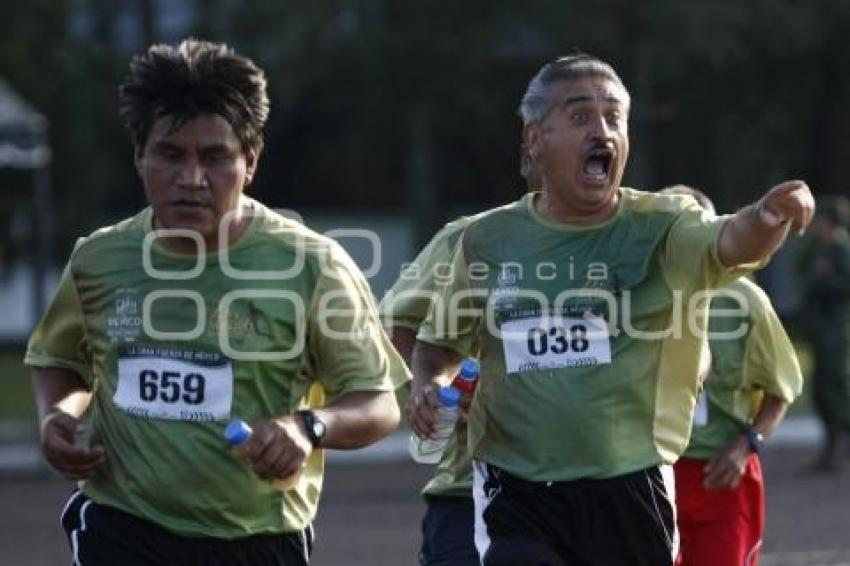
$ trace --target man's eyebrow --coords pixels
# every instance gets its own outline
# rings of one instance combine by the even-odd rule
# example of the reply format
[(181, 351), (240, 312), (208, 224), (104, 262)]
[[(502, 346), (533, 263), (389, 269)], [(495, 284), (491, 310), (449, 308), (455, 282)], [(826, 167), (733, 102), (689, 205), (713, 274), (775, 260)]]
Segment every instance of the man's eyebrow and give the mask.
[[(595, 96), (583, 94), (566, 97), (561, 103), (565, 106), (569, 106), (573, 104), (578, 104), (595, 100)], [(625, 102), (619, 97), (613, 94), (605, 94), (603, 98), (605, 102), (621, 105), (625, 105)]]
[(169, 139), (165, 138), (161, 138), (153, 142), (153, 147), (164, 149), (173, 149), (177, 150), (182, 149), (181, 145)]
[(565, 98), (562, 102), (563, 106), (567, 106), (575, 104), (592, 101), (595, 97), (588, 95), (572, 95), (574, 96), (569, 96)]
[(201, 143), (199, 150), (203, 152), (218, 151), (229, 151), (232, 149), (231, 145), (224, 142), (220, 142), (216, 141), (205, 145)]

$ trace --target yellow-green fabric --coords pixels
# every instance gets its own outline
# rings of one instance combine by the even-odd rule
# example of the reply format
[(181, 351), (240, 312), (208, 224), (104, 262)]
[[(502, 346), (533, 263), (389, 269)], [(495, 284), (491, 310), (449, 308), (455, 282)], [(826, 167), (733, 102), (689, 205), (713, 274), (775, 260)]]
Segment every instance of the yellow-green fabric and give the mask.
[[(95, 389), (91, 416), (95, 442), (103, 444), (107, 461), (82, 488), (94, 501), (113, 506), (156, 523), (179, 535), (231, 538), (304, 529), (314, 518), (322, 485), (323, 451), (314, 450), (296, 488), (282, 493), (255, 475), (246, 463), (232, 454), (222, 436), (228, 418), (238, 416), (249, 422), (320, 405), (350, 391), (392, 391), (410, 375), (381, 327), (369, 287), (359, 270), (339, 245), (247, 198), (242, 205), (254, 213), (247, 230), (226, 251), (201, 256), (177, 254), (151, 239), (152, 211), (148, 208), (124, 222), (98, 231), (77, 243), (49, 309), (30, 339), (24, 363), (31, 366), (67, 368), (81, 375)], [(231, 373), (233, 382), (228, 414), (188, 411), (166, 418), (146, 406), (168, 411), (168, 403), (195, 402), (214, 387), (225, 386)], [(201, 377), (177, 376), (143, 370), (138, 377), (125, 368), (141, 364), (157, 367), (194, 367)], [(140, 392), (132, 405), (120, 404), (119, 383), (137, 386)], [(215, 377), (203, 377), (212, 367)], [(195, 330), (196, 337), (179, 336)]]
[[(612, 477), (676, 459), (686, 448), (697, 390), (699, 359), (704, 337), (707, 300), (699, 291), (724, 285), (755, 266), (726, 269), (717, 258), (717, 240), (727, 217), (711, 218), (689, 197), (657, 194), (622, 188), (616, 214), (593, 227), (559, 224), (541, 217), (534, 208), (539, 192), (483, 214), (466, 227), (454, 258), (454, 278), (419, 329), (418, 339), (468, 355), (474, 347), (480, 347), (481, 375), (469, 417), (469, 445), (473, 456), (531, 481), (550, 481)], [(592, 338), (593, 348), (610, 349), (610, 364), (601, 356), (581, 357), (575, 353), (588, 349), (587, 320), (603, 320), (608, 334)], [(513, 330), (529, 324), (527, 357), (539, 354), (555, 365), (520, 364), (506, 371), (525, 339)]]
[(709, 459), (745, 431), (758, 411), (765, 392), (791, 403), (801, 393), (803, 382), (801, 370), (793, 347), (767, 295), (754, 283), (744, 277), (731, 283), (712, 299), (709, 320), (709, 341), (712, 358), (712, 365), (704, 386), (705, 419), (695, 419), (688, 447), (684, 455), (692, 458)]
[[(379, 313), (386, 326), (406, 328), (416, 331), (427, 315), (435, 297), (443, 286), (449, 282), (454, 250), (463, 230), (476, 217), (463, 217), (443, 227), (404, 270), (379, 305)], [(446, 447), (433, 477), (421, 492), (426, 496), (471, 497), (472, 481), (472, 462), (466, 446), (466, 423), (461, 421)]]

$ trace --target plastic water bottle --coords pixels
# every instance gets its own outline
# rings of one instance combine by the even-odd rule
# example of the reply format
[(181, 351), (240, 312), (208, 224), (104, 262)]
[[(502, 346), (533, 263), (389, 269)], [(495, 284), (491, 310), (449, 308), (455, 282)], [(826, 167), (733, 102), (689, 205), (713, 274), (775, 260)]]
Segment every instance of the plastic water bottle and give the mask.
[(433, 438), (421, 438), (414, 433), (410, 436), (409, 451), (412, 457), (416, 462), (426, 464), (438, 464), (449, 440), (453, 433), (459, 416), (461, 392), (453, 387), (440, 387), (438, 397), (440, 404), (437, 414)]
[[(224, 436), (227, 442), (238, 456), (245, 456), (241, 448), (249, 439), (254, 430), (242, 419), (236, 418), (229, 422), (225, 430)], [(281, 491), (285, 491), (294, 488), (301, 474), (297, 472), (287, 477), (269, 480), (275, 488)]]
[(462, 363), (457, 375), (453, 379), (451, 386), (459, 390), (462, 394), (464, 400), (469, 400), (473, 395), (478, 382), (479, 370), (480, 370), (478, 361), (472, 358), (467, 358)]

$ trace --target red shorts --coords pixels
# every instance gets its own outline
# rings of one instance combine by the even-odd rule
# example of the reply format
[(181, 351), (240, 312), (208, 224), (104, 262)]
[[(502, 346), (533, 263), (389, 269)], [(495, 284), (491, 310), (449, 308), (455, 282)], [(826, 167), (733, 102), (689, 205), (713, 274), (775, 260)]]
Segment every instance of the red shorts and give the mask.
[(765, 522), (764, 487), (761, 466), (756, 454), (749, 457), (744, 474), (737, 488), (729, 490), (707, 491), (703, 485), (705, 460), (682, 458), (674, 465), (676, 493), (677, 519), (681, 539), (680, 554), (676, 562), (677, 566), (757, 566), (759, 559)]

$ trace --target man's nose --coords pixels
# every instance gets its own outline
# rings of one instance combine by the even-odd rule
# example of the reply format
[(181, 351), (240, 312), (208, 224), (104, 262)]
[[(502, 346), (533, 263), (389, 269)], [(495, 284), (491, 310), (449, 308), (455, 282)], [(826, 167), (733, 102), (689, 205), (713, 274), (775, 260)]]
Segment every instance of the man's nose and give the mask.
[(182, 186), (189, 188), (201, 188), (207, 186), (206, 172), (204, 168), (197, 158), (188, 157), (181, 166), (179, 172), (178, 183)]
[(592, 119), (591, 135), (596, 139), (602, 139), (607, 140), (612, 138), (612, 131), (604, 115), (600, 114), (596, 114)]

